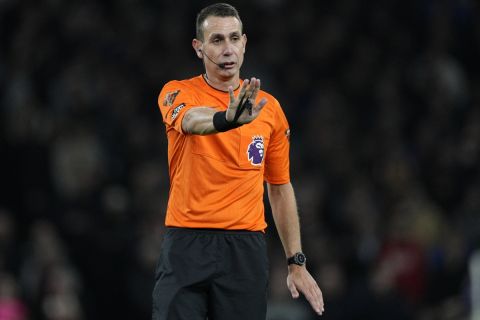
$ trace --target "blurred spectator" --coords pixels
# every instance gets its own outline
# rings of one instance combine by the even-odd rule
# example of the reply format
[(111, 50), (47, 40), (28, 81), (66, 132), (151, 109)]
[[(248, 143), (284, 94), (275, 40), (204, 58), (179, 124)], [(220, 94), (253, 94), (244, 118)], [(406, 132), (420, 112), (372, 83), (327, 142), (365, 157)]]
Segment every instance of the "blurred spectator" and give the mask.
[(0, 274), (0, 320), (24, 320), (28, 319), (27, 307), (20, 297), (18, 284), (13, 276), (9, 274)]

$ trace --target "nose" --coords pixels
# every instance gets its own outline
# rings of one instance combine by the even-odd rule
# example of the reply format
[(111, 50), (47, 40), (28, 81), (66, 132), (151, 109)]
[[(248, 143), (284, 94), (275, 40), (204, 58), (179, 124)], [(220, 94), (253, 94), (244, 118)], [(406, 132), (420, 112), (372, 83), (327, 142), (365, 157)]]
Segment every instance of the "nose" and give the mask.
[(225, 47), (223, 51), (223, 55), (228, 56), (232, 55), (234, 52), (233, 47), (234, 49), (234, 46), (231, 41), (226, 41), (225, 43)]

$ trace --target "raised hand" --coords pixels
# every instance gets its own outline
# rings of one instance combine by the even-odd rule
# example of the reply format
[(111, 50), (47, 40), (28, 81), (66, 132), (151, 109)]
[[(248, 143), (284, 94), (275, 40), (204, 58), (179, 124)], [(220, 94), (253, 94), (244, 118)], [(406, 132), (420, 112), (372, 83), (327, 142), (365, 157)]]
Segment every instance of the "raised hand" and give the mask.
[(237, 97), (234, 96), (233, 88), (231, 86), (228, 88), (230, 97), (230, 102), (225, 116), (227, 121), (242, 124), (250, 123), (257, 117), (267, 101), (266, 97), (261, 99), (258, 104), (255, 104), (256, 98), (261, 84), (259, 79), (252, 77), (251, 80), (246, 79), (243, 83), (240, 91)]

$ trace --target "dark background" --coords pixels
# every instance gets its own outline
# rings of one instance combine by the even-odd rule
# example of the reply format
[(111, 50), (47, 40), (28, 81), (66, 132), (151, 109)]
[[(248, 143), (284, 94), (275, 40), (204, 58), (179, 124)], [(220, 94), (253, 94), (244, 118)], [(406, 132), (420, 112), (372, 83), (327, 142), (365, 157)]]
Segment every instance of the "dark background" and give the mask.
[[(231, 2), (239, 9), (248, 41), (242, 77), (261, 77), (263, 89), (279, 98), (291, 125), (291, 170), (302, 222), (304, 250), (309, 258), (308, 265), (323, 290), (326, 303), (325, 319), (414, 319), (419, 320), (466, 319), (470, 309), (468, 259), (480, 245), (480, 6), (474, 0), (403, 0), (379, 1), (252, 0)], [(168, 80), (188, 78), (202, 73), (202, 65), (191, 48), (196, 13), (211, 1), (116, 1), (1, 0), (0, 11), (0, 320), (149, 319), (154, 269), (161, 241), (168, 190), (165, 131), (157, 105), (157, 94)], [(285, 284), (286, 269), (283, 252), (268, 211), (271, 264), (269, 320), (315, 319), (304, 301), (292, 302)]]

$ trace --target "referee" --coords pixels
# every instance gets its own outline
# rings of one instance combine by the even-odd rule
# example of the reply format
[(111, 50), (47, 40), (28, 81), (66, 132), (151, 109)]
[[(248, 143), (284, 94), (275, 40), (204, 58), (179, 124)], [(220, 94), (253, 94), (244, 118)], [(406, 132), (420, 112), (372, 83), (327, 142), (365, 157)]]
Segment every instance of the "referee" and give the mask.
[(186, 80), (168, 82), (162, 89), (158, 99), (158, 105), (165, 125), (168, 142), (168, 155), (170, 186), (165, 222), (167, 229), (155, 274), (152, 320), (264, 320), (266, 316), (268, 261), (264, 232), (266, 228), (263, 198), (265, 181), (276, 226), (286, 254), (285, 264), (288, 268), (287, 284), (293, 298), (297, 298), (301, 292), (320, 316), (324, 310), (322, 292), (306, 268), (306, 256), (302, 253), (299, 222), (295, 198), (289, 175), (289, 126), (279, 102), (271, 95), (260, 89), (260, 78), (240, 79), (240, 72), (248, 39), (243, 32), (242, 22), (236, 9), (229, 4), (219, 3), (206, 7), (198, 13), (196, 23), (196, 38), (191, 42), (196, 54), (204, 63), (205, 73)]

